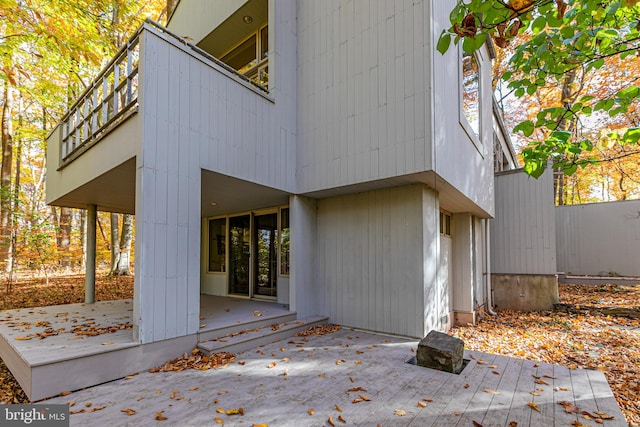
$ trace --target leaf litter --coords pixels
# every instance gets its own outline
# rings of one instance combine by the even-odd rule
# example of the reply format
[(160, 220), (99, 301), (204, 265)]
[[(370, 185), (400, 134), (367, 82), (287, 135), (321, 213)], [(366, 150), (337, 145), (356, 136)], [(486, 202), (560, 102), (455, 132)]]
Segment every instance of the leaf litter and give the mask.
[[(640, 393), (640, 318), (634, 317), (640, 306), (640, 285), (561, 285), (559, 287), (561, 306), (566, 309), (525, 313), (507, 310), (499, 311), (497, 316), (486, 317), (475, 326), (456, 327), (452, 331), (454, 335), (464, 340), (467, 349), (561, 365), (574, 369), (594, 369), (604, 373), (617, 401), (629, 423), (640, 426), (640, 402), (637, 398)], [(550, 375), (544, 375), (535, 382), (544, 385), (550, 384), (542, 378), (556, 379)], [(569, 391), (569, 387), (553, 387), (556, 392)], [(541, 366), (537, 362), (534, 367)]]

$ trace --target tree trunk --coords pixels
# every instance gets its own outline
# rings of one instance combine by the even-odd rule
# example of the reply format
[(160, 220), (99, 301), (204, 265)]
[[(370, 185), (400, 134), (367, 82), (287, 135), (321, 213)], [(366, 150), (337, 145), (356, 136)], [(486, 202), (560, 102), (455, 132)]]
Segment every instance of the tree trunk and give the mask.
[(111, 231), (111, 270), (110, 275), (114, 276), (118, 275), (118, 271), (120, 259), (120, 255), (119, 228), (119, 213), (110, 213)]
[(131, 276), (130, 262), (133, 231), (133, 222), (132, 215), (124, 214), (120, 241), (119, 244), (120, 251), (118, 267), (114, 274), (120, 276)]
[[(112, 214), (112, 263), (111, 276), (131, 276), (130, 261), (133, 231), (132, 216), (127, 214), (123, 215), (122, 229), (119, 241), (118, 240), (118, 214)], [(115, 222), (113, 219), (115, 217)]]
[(11, 185), (13, 150), (12, 107), (12, 95), (8, 80), (5, 80), (4, 89), (4, 105), (2, 111), (2, 160), (0, 174), (0, 263), (6, 263), (9, 259), (9, 252), (11, 240), (12, 216), (12, 203)]
[(71, 264), (70, 248), (71, 240), (72, 208), (63, 207), (60, 208), (59, 225), (57, 234), (59, 234), (59, 243), (58, 248), (61, 254), (60, 266), (64, 268), (69, 268)]
[[(575, 70), (571, 70), (565, 75), (562, 83), (561, 96), (561, 102), (565, 108), (569, 109), (575, 101), (577, 96), (581, 91), (575, 87), (578, 80), (578, 75)], [(566, 183), (565, 176), (562, 170), (556, 170), (554, 172), (554, 188), (556, 204), (559, 205), (566, 205)], [(557, 129), (561, 131), (573, 131), (575, 123), (575, 119), (573, 116), (568, 119), (562, 118), (558, 124)]]

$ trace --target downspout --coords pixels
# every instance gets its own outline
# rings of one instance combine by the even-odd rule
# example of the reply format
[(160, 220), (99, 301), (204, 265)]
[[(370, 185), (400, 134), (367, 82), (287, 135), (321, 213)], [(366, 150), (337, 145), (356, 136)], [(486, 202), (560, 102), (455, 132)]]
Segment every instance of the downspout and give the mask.
[(495, 316), (498, 314), (493, 311), (491, 282), (490, 253), (490, 219), (483, 219), (485, 230), (485, 252), (486, 254), (485, 258), (486, 262), (485, 269), (486, 273), (485, 276), (486, 284), (487, 306), (487, 311), (491, 316)]

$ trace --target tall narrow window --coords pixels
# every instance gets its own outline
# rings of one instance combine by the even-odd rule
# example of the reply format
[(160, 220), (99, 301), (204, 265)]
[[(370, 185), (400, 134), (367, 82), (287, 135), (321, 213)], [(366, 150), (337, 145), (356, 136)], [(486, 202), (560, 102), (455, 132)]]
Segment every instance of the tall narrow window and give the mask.
[(226, 248), (226, 242), (225, 238), (226, 234), (226, 218), (210, 219), (209, 222), (209, 261), (208, 272), (225, 272)]
[(290, 269), (290, 235), (289, 212), (289, 208), (282, 208), (281, 211), (281, 240), (280, 251), (281, 249), (280, 258), (280, 275), (289, 275)]
[(469, 135), (472, 137), (479, 137), (480, 133), (480, 92), (479, 65), (475, 56), (464, 54), (462, 61), (462, 112), (467, 125), (470, 130), (474, 135)]

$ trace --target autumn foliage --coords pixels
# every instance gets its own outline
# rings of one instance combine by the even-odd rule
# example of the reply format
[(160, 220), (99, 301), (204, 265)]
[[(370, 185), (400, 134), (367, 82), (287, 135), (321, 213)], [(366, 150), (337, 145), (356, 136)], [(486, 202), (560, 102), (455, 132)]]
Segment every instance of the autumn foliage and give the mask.
[(460, 327), (453, 330), (454, 334), (464, 340), (466, 349), (476, 350), (567, 366), (571, 369), (593, 369), (603, 371), (628, 422), (640, 424), (640, 323), (640, 285), (630, 286), (608, 285), (604, 286), (586, 285), (560, 285), (560, 300), (569, 310), (524, 313), (513, 311), (499, 311), (497, 316), (484, 318), (477, 326)]

